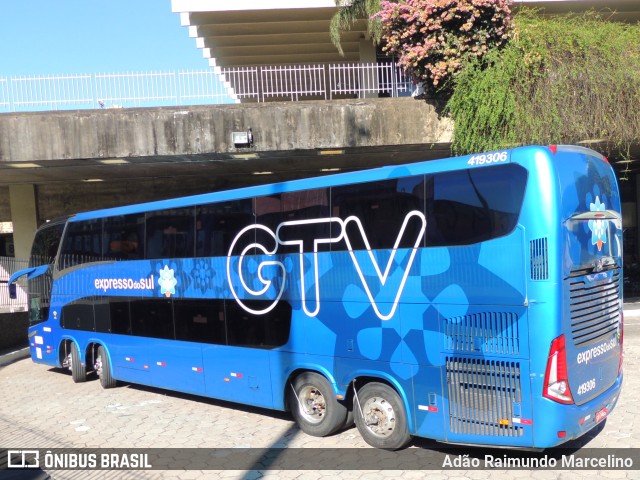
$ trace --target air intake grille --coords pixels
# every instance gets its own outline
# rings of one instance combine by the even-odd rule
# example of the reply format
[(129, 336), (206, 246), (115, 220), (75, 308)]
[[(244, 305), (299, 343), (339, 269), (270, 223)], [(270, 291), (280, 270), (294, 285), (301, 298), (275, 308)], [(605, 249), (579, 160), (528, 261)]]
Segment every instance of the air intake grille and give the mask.
[(530, 241), (531, 280), (547, 280), (549, 276), (547, 238), (541, 238)]
[(447, 319), (444, 326), (445, 330), (445, 349), (468, 353), (477, 352), (516, 355), (520, 354), (518, 316), (511, 312), (484, 312), (475, 314), (451, 318)]
[(510, 362), (447, 357), (446, 367), (449, 403), (450, 428), (453, 433), (508, 437), (517, 437), (523, 435), (523, 428), (512, 424), (514, 404), (521, 404), (520, 363)]
[(570, 298), (570, 307), (573, 341), (576, 346), (584, 345), (598, 340), (616, 331), (620, 320), (620, 268), (601, 274), (606, 275), (605, 279), (598, 281), (588, 281), (588, 276), (569, 278)]

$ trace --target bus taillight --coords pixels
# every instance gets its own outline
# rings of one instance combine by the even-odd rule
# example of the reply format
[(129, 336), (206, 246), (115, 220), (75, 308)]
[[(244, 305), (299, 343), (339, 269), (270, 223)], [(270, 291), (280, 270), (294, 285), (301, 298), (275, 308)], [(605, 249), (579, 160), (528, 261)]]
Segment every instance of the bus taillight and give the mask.
[(543, 396), (557, 402), (564, 404), (573, 404), (574, 402), (569, 386), (566, 357), (565, 338), (563, 334), (552, 341), (549, 354), (546, 370), (544, 383)]

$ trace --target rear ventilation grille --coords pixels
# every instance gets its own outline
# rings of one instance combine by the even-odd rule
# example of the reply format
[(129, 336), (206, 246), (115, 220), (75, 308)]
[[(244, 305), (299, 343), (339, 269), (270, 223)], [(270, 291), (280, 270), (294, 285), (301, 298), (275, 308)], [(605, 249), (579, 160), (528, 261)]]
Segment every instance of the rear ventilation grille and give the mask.
[(523, 435), (523, 427), (513, 424), (514, 409), (520, 409), (521, 399), (520, 364), (515, 362), (497, 361), (448, 357), (446, 361), (446, 370), (448, 390), (450, 428), (453, 433), (506, 437), (518, 437)]
[(547, 238), (541, 238), (530, 241), (531, 280), (547, 280), (549, 277), (548, 254), (548, 243)]
[(445, 349), (463, 353), (480, 353), (508, 355), (520, 355), (518, 320), (518, 315), (512, 312), (484, 312), (447, 319), (444, 325), (445, 333)]
[(601, 274), (605, 278), (599, 281), (589, 281), (589, 276), (578, 277), (569, 279), (570, 299), (570, 310), (573, 341), (579, 347), (606, 338), (617, 330), (620, 324), (620, 268)]

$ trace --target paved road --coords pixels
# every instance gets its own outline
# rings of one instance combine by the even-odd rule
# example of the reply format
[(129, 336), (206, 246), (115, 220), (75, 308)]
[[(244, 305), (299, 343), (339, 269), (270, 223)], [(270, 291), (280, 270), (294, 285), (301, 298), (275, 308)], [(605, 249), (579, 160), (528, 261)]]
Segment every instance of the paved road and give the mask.
[[(366, 454), (371, 452), (354, 427), (329, 438), (309, 437), (297, 428), (288, 414), (258, 409), (187, 395), (183, 395), (150, 388), (128, 385), (104, 391), (96, 381), (76, 385), (66, 373), (33, 363), (27, 358), (0, 368), (0, 447), (5, 448), (237, 448), (262, 448), (279, 447), (307, 449), (355, 448)], [(55, 480), (95, 478), (106, 479), (152, 479), (295, 478), (332, 480), (338, 478), (371, 480), (388, 477), (443, 479), (471, 478), (496, 480), (518, 478), (548, 479), (613, 478), (640, 478), (640, 470), (584, 471), (532, 470), (449, 470), (428, 472), (412, 470), (295, 470), (277, 471), (249, 469), (242, 470), (200, 471), (69, 471), (57, 470), (49, 472)], [(578, 447), (603, 447), (627, 449), (640, 446), (640, 429), (636, 429), (636, 420), (640, 418), (640, 309), (625, 311), (625, 383), (619, 405), (599, 433), (578, 443)], [(438, 446), (426, 440), (416, 440), (410, 447), (425, 452)], [(0, 480), (8, 473), (0, 471)]]

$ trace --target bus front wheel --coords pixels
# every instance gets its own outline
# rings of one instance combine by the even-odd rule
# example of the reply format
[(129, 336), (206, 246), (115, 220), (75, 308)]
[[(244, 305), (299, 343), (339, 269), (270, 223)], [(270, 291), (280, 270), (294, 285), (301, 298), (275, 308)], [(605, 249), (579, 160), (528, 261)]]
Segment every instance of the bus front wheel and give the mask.
[(323, 437), (332, 434), (345, 425), (348, 412), (346, 406), (336, 400), (331, 384), (325, 377), (313, 372), (307, 372), (299, 375), (292, 381), (289, 387), (289, 403), (293, 417), (303, 432), (313, 436)]
[(77, 346), (74, 342), (70, 342), (70, 363), (69, 367), (71, 371), (72, 376), (72, 380), (76, 383), (86, 382), (87, 378), (87, 374), (86, 367), (82, 362)]
[(102, 346), (98, 346), (98, 354), (96, 358), (94, 367), (97, 374), (100, 380), (101, 386), (106, 389), (116, 387), (117, 382), (112, 376), (111, 368), (109, 360), (105, 348)]
[(358, 391), (354, 408), (356, 425), (362, 437), (368, 444), (377, 448), (388, 450), (397, 450), (406, 446), (411, 439), (408, 429), (405, 411), (400, 397), (394, 389), (385, 384), (375, 382), (367, 384)]

